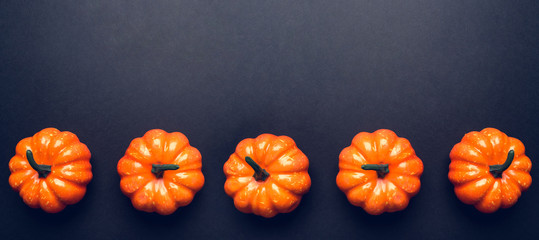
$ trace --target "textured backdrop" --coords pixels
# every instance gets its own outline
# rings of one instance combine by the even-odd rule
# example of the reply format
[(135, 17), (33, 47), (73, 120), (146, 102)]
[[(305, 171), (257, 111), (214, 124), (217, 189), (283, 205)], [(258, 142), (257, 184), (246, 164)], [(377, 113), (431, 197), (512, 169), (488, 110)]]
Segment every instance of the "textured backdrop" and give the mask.
[[(539, 180), (539, 1), (235, 1), (94, 1), (0, 1), (0, 160), (0, 193), (3, 203), (0, 207), (0, 238), (65, 239), (167, 238), (172, 239), (207, 238), (308, 238), (393, 239), (414, 237), (436, 239), (515, 237), (533, 239), (539, 238), (539, 184), (535, 182), (514, 207), (490, 215), (482, 214), (457, 199), (447, 178), (450, 149), (469, 131), (495, 127), (522, 140), (533, 163), (532, 178)], [(294, 212), (267, 219), (240, 213), (223, 190), (225, 178), (221, 168), (240, 140), (265, 132), (291, 136), (310, 159), (311, 189)], [(132, 139), (153, 128), (183, 132), (202, 153), (206, 184), (190, 205), (169, 216), (138, 212), (120, 191), (116, 165)], [(354, 135), (361, 131), (371, 132), (380, 128), (388, 128), (409, 139), (424, 164), (421, 190), (403, 212), (373, 216), (350, 204), (335, 184), (340, 150), (349, 145)], [(19, 140), (49, 126), (74, 132), (91, 150), (94, 177), (83, 200), (58, 214), (49, 214), (27, 207), (8, 184), (8, 163)]]

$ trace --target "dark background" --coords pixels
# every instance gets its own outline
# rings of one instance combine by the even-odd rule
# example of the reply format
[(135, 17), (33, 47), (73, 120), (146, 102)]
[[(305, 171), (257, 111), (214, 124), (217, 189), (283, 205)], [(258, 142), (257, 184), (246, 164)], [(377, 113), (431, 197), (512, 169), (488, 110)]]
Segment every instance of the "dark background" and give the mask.
[[(494, 127), (522, 140), (533, 163), (532, 177), (538, 180), (539, 135), (539, 1), (531, 1), (175, 1), (0, 1), (0, 127), (1, 145), (0, 192), (3, 203), (0, 207), (0, 238), (112, 239), (117, 238), (143, 239), (228, 238), (254, 239), (275, 238), (448, 239), (539, 238), (539, 188), (535, 182), (512, 208), (492, 214), (483, 214), (457, 200), (447, 177), (450, 149), (469, 131)], [(270, 219), (239, 213), (223, 189), (225, 178), (221, 168), (239, 141), (265, 132), (291, 136), (309, 158), (312, 188), (295, 211)], [(191, 204), (168, 216), (138, 212), (120, 190), (116, 165), (132, 139), (154, 128), (183, 132), (202, 154), (206, 184)], [(424, 163), (421, 191), (402, 212), (372, 216), (351, 205), (335, 183), (338, 167), (338, 154), (360, 130), (371, 132), (385, 127), (408, 139)], [(75, 132), (91, 151), (94, 177), (83, 200), (56, 215), (27, 207), (8, 184), (8, 163), (19, 140), (32, 135), (47, 126)]]

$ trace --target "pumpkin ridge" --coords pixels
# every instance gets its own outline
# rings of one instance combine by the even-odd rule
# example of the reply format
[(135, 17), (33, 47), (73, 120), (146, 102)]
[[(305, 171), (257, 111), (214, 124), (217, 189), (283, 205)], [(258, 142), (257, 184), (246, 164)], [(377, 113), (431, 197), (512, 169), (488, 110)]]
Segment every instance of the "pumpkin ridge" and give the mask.
[[(182, 187), (186, 189), (192, 193), (193, 195), (197, 192), (196, 191), (187, 186), (186, 186), (183, 184), (176, 182), (165, 179), (163, 179), (163, 184), (167, 190), (167, 192), (169, 195), (171, 194), (169, 188), (171, 187), (168, 185), (175, 185), (179, 187)], [(172, 198), (174, 199), (173, 196)]]
[[(76, 185), (83, 187), (85, 186), (84, 184), (80, 184), (76, 182), (69, 179), (65, 178), (63, 174), (59, 173), (53, 175), (54, 178), (57, 178), (64, 181), (69, 182)], [(87, 171), (90, 172), (92, 171)], [(81, 170), (80, 172), (82, 172)]]
[[(349, 192), (353, 189), (359, 187), (361, 187), (369, 183), (371, 183), (377, 180), (377, 178), (370, 179), (368, 176), (368, 174), (365, 174), (366, 177), (364, 178), (367, 178), (367, 181), (361, 182), (350, 188), (346, 190), (345, 194), (349, 194), (347, 193)], [(373, 192), (369, 192), (369, 197), (372, 193)], [(355, 172), (357, 172), (356, 170)]]
[[(163, 162), (175, 164), (177, 158), (181, 156), (190, 146), (189, 142), (187, 142), (180, 148), (182, 149), (176, 149), (175, 152), (176, 152), (175, 155), (172, 159), (168, 159), (165, 161)], [(167, 139), (166, 143), (167, 147), (167, 149), (169, 144), (170, 138), (174, 137), (169, 135), (169, 139)], [(168, 149), (167, 150), (167, 151), (163, 150), (164, 155), (166, 153), (167, 153)]]
[[(302, 195), (306, 193), (310, 188), (310, 184), (309, 183), (309, 188), (307, 188), (307, 190), (298, 189), (298, 192), (297, 192), (283, 184), (279, 183), (278, 178), (273, 177), (272, 182), (276, 183), (276, 185), (280, 187), (288, 190), (293, 193), (297, 195)], [(302, 179), (310, 183), (310, 177), (307, 171), (298, 171), (291, 173), (273, 174), (274, 175), (280, 176), (283, 175), (287, 175), (293, 177), (304, 176), (302, 177), (306, 177)]]
[(26, 154), (26, 152), (29, 148), (30, 150), (32, 145), (32, 137), (27, 137), (18, 142), (15, 149), (15, 155), (25, 158)]
[[(233, 181), (240, 182), (240, 181), (236, 179), (241, 178), (251, 178), (247, 176), (229, 176), (225, 182), (225, 188), (225, 192), (229, 192), (226, 189), (229, 189), (226, 183), (230, 181)], [(237, 189), (234, 193), (234, 195), (238, 192), (240, 191), (248, 185), (250, 184), (250, 180), (248, 181), (243, 182), (241, 186), (237, 188)]]
[[(145, 186), (154, 180), (148, 177), (149, 178), (144, 178), (146, 182), (142, 184), (135, 190), (130, 193), (125, 193), (123, 190), (123, 186), (126, 185), (131, 185), (129, 184), (123, 184), (120, 182), (122, 190), (123, 193), (131, 197), (132, 196), (136, 193), (142, 189), (144, 189)], [(122, 177), (122, 179), (125, 178), (133, 178), (144, 175), (142, 174), (138, 174), (140, 175), (131, 175)], [(146, 175), (149, 175), (147, 172)]]
[[(501, 187), (501, 183), (499, 179), (497, 178), (495, 178), (492, 182), (488, 189), (485, 192), (480, 198), (479, 201), (474, 204), (474, 205), (477, 209), (477, 206), (481, 204), (485, 199), (486, 196), (492, 193), (496, 184), (497, 181), (500, 189), (502, 191)], [(498, 205), (494, 207), (497, 209), (501, 206), (499, 205)], [(501, 192), (500, 193), (500, 197), (501, 196)]]
[[(36, 159), (40, 159), (40, 163), (36, 160), (36, 163), (41, 164), (51, 165), (52, 161), (49, 162), (49, 158), (48, 153), (43, 154), (45, 153), (42, 152), (47, 152), (50, 143), (53, 136), (58, 134), (61, 132), (58, 130), (53, 128), (49, 128), (44, 131), (43, 130), (38, 132), (32, 136), (31, 147), (31, 149), (34, 155), (35, 160)], [(32, 149), (35, 147), (40, 147), (37, 149)], [(45, 139), (46, 141), (44, 142), (41, 140)], [(48, 132), (51, 131), (51, 133)], [(37, 152), (38, 154), (35, 153)]]
[[(472, 182), (478, 181), (484, 178), (488, 178), (488, 177), (490, 174), (487, 169), (486, 173), (485, 171), (480, 171), (479, 176), (478, 176), (473, 179), (467, 180), (469, 181), (459, 182), (453, 182), (452, 179), (449, 179), (453, 185), (454, 184), (456, 186), (460, 186), (465, 185)], [(462, 172), (468, 172), (464, 170), (451, 170), (449, 171), (457, 173)]]
[[(464, 158), (459, 157), (455, 157), (454, 159), (453, 157), (453, 161), (458, 161), (463, 163), (460, 164), (466, 164), (473, 165), (479, 168), (485, 167), (487, 168), (490, 166), (487, 164), (482, 164), (474, 162), (469, 161), (464, 159)], [(454, 171), (456, 170), (452, 170), (450, 167), (450, 171)]]
[[(272, 179), (269, 179), (266, 181), (266, 185), (270, 185), (271, 186), (271, 184), (274, 184), (281, 189), (291, 194), (292, 195), (298, 195), (294, 193), (276, 181)], [(271, 189), (273, 188), (269, 188)]]
[[(518, 181), (514, 179), (514, 176), (504, 171), (504, 173), (502, 173), (502, 176), (506, 176), (506, 178), (510, 179), (512, 181), (518, 186), (521, 191), (524, 191), (528, 189), (530, 187), (528, 186), (527, 188), (522, 186), (522, 184), (518, 182)], [(508, 171), (514, 171), (521, 174), (529, 174), (528, 172), (522, 171), (512, 169)], [(531, 186), (531, 183), (530, 184)]]
[[(487, 193), (492, 187), (493, 184), (494, 186), (494, 181), (497, 180), (493, 178), (490, 182), (486, 184), (490, 184), (488, 188), (478, 197), (477, 196), (478, 201), (475, 202), (474, 205), (480, 202), (482, 202), (481, 201)], [(484, 177), (476, 179), (477, 180), (470, 181), (466, 183), (458, 185), (458, 187), (463, 187), (463, 186), (468, 184), (472, 184), (475, 182), (476, 182), (480, 181), (484, 179), (487, 181), (488, 181), (488, 176), (484, 176)], [(477, 187), (474, 187), (476, 193), (478, 192), (477, 189)]]
[[(133, 206), (135, 206), (135, 200), (137, 199), (136, 196), (140, 194), (144, 194), (144, 191), (148, 191), (146, 192), (151, 193), (151, 197), (149, 198), (153, 199), (154, 195), (154, 188), (155, 186), (154, 179), (152, 179), (138, 189), (134, 191), (129, 195), (131, 199)], [(148, 202), (141, 207), (147, 208), (146, 207), (150, 206), (150, 210), (144, 209), (142, 209), (142, 211), (149, 212), (153, 212), (156, 210), (155, 205), (151, 200), (148, 204)], [(138, 209), (140, 208), (134, 207)], [(148, 187), (149, 189), (146, 188)]]
[[(69, 161), (71, 162), (66, 162), (58, 164), (51, 165), (51, 171), (52, 173), (53, 169), (56, 169), (65, 167), (67, 165), (75, 164), (79, 162), (85, 162), (88, 160), (82, 159), (77, 159), (79, 160)], [(90, 170), (91, 170), (91, 165), (87, 168)], [(84, 170), (86, 169), (81, 169)], [(74, 170), (77, 171), (79, 170)]]
[[(54, 166), (58, 165), (69, 164), (76, 161), (85, 160), (87, 156), (85, 154), (81, 154), (73, 159), (68, 161), (64, 161), (63, 163), (57, 163), (57, 160), (59, 156), (63, 155), (64, 152), (69, 148), (74, 148), (75, 145), (77, 145), (81, 147), (81, 149), (85, 149), (89, 151), (86, 145), (80, 142), (75, 142), (75, 143), (67, 145), (54, 156), (55, 157), (50, 159), (50, 164), (46, 164), (49, 165)], [(88, 158), (91, 158), (91, 154), (90, 152)]]
[[(339, 155), (339, 161), (338, 163), (339, 169), (351, 170), (356, 171), (361, 171), (361, 165), (365, 164), (369, 164), (368, 163), (363, 155), (353, 146), (349, 146), (345, 148), (344, 148)], [(353, 155), (357, 155), (361, 160), (357, 160)], [(356, 164), (356, 162), (360, 162), (360, 164)], [(347, 160), (342, 160), (342, 159), (346, 159)]]
[(520, 169), (513, 168), (509, 168), (507, 169), (506, 169), (503, 174), (506, 175), (510, 175), (506, 173), (505, 172), (508, 171), (512, 171), (522, 174), (529, 174), (529, 172), (520, 170)]
[[(399, 159), (399, 161), (394, 161), (388, 162), (389, 166), (396, 165), (398, 165), (402, 163), (403, 162), (411, 160), (411, 158), (416, 157), (418, 156), (415, 153), (415, 151), (413, 151), (412, 154), (409, 155), (402, 159)], [(396, 156), (393, 158), (398, 158), (396, 157), (403, 153), (402, 152), (400, 153)], [(389, 156), (388, 157), (389, 159)]]
[[(492, 156), (489, 160), (487, 157), (488, 163), (490, 165), (500, 164), (497, 161), (502, 158), (500, 165), (507, 156), (507, 152), (509, 151), (506, 146), (509, 141), (508, 136), (504, 133), (496, 129), (488, 128), (483, 130), (481, 132), (486, 135), (489, 140), (488, 142), (490, 143), (493, 151), (492, 152)], [(499, 144), (494, 144), (496, 143), (492, 141), (497, 138), (501, 140)], [(507, 150), (502, 153), (502, 151), (496, 151), (496, 149), (502, 149)], [(493, 133), (495, 134), (486, 134), (490, 132), (491, 131), (495, 132)], [(485, 133), (482, 132), (485, 131)]]
[[(79, 141), (78, 137), (75, 135), (74, 138), (67, 142), (62, 142), (62, 147), (61, 149), (57, 149), (57, 151), (52, 153), (49, 157), (51, 158), (52, 162), (54, 162), (54, 160), (59, 154), (63, 153), (64, 149), (74, 144), (78, 141)], [(59, 132), (59, 133), (54, 136), (53, 136), (51, 140), (47, 146), (47, 152), (51, 152), (51, 147), (55, 147), (50, 144), (58, 141), (59, 138), (65, 135), (69, 135), (70, 132)], [(74, 135), (75, 134), (71, 133), (72, 134)]]
[[(225, 172), (225, 175), (230, 176), (249, 177), (251, 177), (254, 173), (254, 169), (253, 172), (251, 172), (252, 168), (243, 160), (242, 159), (235, 151), (229, 158), (230, 159), (235, 158), (233, 163), (243, 166), (243, 168), (241, 168), (246, 170), (242, 170), (242, 172), (238, 172), (237, 175), (229, 175), (226, 170)], [(231, 161), (229, 159), (226, 163), (225, 161), (225, 167), (227, 163), (227, 162)], [(245, 173), (241, 173), (244, 171), (248, 171)]]
[(56, 176), (52, 176), (51, 174), (51, 178), (46, 178), (45, 181), (44, 181), (47, 186), (48, 189), (54, 194), (58, 201), (64, 205), (69, 205), (59, 197), (59, 195), (55, 189), (52, 185), (48, 183), (46, 179), (48, 179), (52, 181), (54, 181), (54, 178), (59, 178), (59, 179), (70, 183), (79, 187), (82, 187), (79, 184), (63, 179)]
[[(9, 166), (10, 171), (14, 172), (24, 170), (33, 170), (32, 168), (27, 161), (27, 159), (17, 154), (11, 158), (8, 164)], [(14, 165), (24, 165), (24, 167), (14, 167)]]
[[(465, 134), (465, 135), (458, 144), (461, 144), (468, 145), (474, 149), (480, 154), (482, 154), (485, 159), (489, 159), (488, 153), (492, 153), (493, 146), (490, 140), (490, 137), (482, 132), (472, 131), (472, 132)], [(482, 147), (484, 146), (477, 145), (477, 139), (480, 139), (480, 141), (485, 142), (486, 146)], [(484, 151), (480, 148), (485, 148)]]
[[(407, 160), (411, 157), (416, 155), (415, 151), (411, 146), (411, 145), (408, 140), (404, 138), (398, 137), (397, 139), (392, 142), (392, 146), (389, 149), (385, 158), (390, 159), (391, 159), (391, 161), (387, 161), (389, 165), (393, 165), (395, 164), (397, 165)], [(393, 150), (394, 150), (396, 145), (399, 144), (400, 141), (404, 141), (408, 142), (408, 146), (404, 148), (401, 148), (401, 152), (400, 150), (396, 155), (392, 156)], [(398, 157), (407, 152), (408, 149), (412, 149), (409, 155), (401, 159)], [(396, 162), (395, 159), (399, 159)]]
[[(284, 189), (288, 191), (288, 192), (292, 192), (290, 190), (277, 181), (273, 180), (271, 174), (270, 176), (266, 181), (267, 184), (269, 179), (270, 180), (271, 180), (270, 182), (274, 184), (278, 187), (282, 189)], [(277, 175), (279, 175), (278, 173)]]
[(151, 166), (151, 163), (146, 163), (139, 161), (140, 160), (136, 158), (131, 155), (125, 154), (127, 155), (125, 155), (120, 159), (126, 158), (124, 159), (130, 160), (134, 162), (136, 162), (142, 165), (143, 166)]
[(18, 173), (23, 171), (27, 171), (31, 173), (25, 176), (27, 177), (24, 177), (23, 181), (18, 185), (17, 189), (20, 191), (25, 184), (30, 180), (28, 179), (32, 179), (33, 175), (39, 174), (32, 169), (25, 169), (27, 170), (22, 170), (14, 172), (14, 173)]
[(508, 144), (510, 149), (512, 146), (515, 153), (515, 158), (525, 155), (525, 149), (526, 149), (524, 145), (519, 139), (512, 137), (508, 137)]
[(270, 163), (266, 165), (264, 169), (266, 169), (266, 170), (270, 168), (275, 164), (279, 162), (278, 160), (280, 159), (287, 154), (291, 153), (289, 152), (296, 151), (291, 155), (288, 156), (291, 157), (291, 158), (298, 154), (297, 150), (300, 150), (295, 146), (293, 146), (287, 149), (287, 150), (283, 152), (273, 159)]
[[(450, 155), (450, 159), (459, 159), (467, 162), (472, 163), (479, 165), (484, 165), (489, 166), (489, 157), (480, 151), (475, 147), (466, 143), (459, 143), (451, 150)], [(462, 152), (461, 148), (464, 148), (464, 146), (469, 146), (473, 148), (482, 157), (484, 161), (484, 163), (476, 162), (474, 162), (466, 158), (465, 157), (469, 154), (467, 153), (461, 153), (463, 154), (453, 153), (454, 152)]]
[[(163, 159), (164, 152), (164, 148), (167, 141), (167, 137), (168, 133), (162, 130), (150, 130), (150, 132), (148, 132), (142, 137), (149, 148), (152, 161), (152, 163), (156, 163)], [(154, 145), (152, 141), (156, 139), (160, 139), (158, 147)]]
[[(462, 144), (468, 146), (472, 148), (485, 159), (487, 165), (491, 165), (490, 162), (491, 158), (493, 158), (493, 156), (490, 157), (487, 155), (480, 149), (476, 146), (467, 142)], [(493, 148), (493, 147), (489, 140), (488, 142), (491, 144), (491, 148)]]
[(39, 202), (41, 185), (41, 181), (37, 175), (38, 175), (37, 172), (33, 174), (35, 175), (30, 175), (29, 179), (33, 179), (32, 180), (31, 182), (26, 181), (24, 185), (21, 184), (19, 195), (24, 199), (22, 200), (26, 202), (25, 196), (24, 198), (23, 193), (28, 192), (24, 189), (27, 188), (35, 188), (34, 193), (37, 193), (37, 198), (33, 198), (36, 199), (37, 199), (37, 207), (39, 207)]
[(369, 179), (369, 180), (363, 183), (358, 184), (355, 186), (345, 191), (345, 195), (347, 195), (348, 196), (351, 191), (357, 188), (360, 188), (367, 184), (371, 184), (373, 185), (371, 191), (368, 191), (366, 196), (365, 201), (361, 201), (364, 203), (370, 198), (373, 193), (374, 188), (376, 187), (377, 181), (379, 179), (375, 178), (372, 178), (374, 179)]
[[(240, 189), (242, 190), (237, 191), (234, 197), (237, 197), (238, 195), (241, 191), (245, 191), (246, 193), (250, 192), (250, 194), (245, 194), (247, 195), (247, 199), (245, 199), (245, 203), (246, 201), (247, 203), (246, 209), (248, 209), (248, 211), (253, 212), (252, 207), (252, 198), (258, 195), (258, 186), (257, 186), (253, 189), (249, 189), (249, 185), (253, 184), (257, 184), (256, 182), (254, 183), (251, 181), (244, 187)], [(253, 194), (253, 192), (256, 192), (256, 194)]]
[(295, 209), (301, 200), (302, 196), (298, 196), (298, 195), (293, 193), (287, 189), (281, 187), (274, 182), (271, 183), (275, 184), (279, 189), (279, 191), (282, 191), (286, 193), (287, 194), (297, 197), (297, 201), (296, 202), (291, 204), (288, 208), (283, 211), (279, 210), (275, 205), (274, 203), (275, 201), (273, 200), (278, 198), (278, 195), (274, 195), (275, 192), (274, 191), (272, 187), (270, 187), (266, 188), (268, 198), (269, 198), (271, 204), (276, 212), (282, 213), (286, 213), (291, 211)]
[[(396, 172), (403, 176), (412, 176), (420, 178), (420, 177), (423, 173), (424, 169), (423, 163), (422, 163), (421, 159), (414, 154), (415, 155), (411, 155), (411, 157), (407, 157), (406, 160), (395, 164), (391, 164), (389, 165), (390, 171), (395, 171), (396, 169), (392, 166), (397, 166), (404, 163), (405, 162), (411, 162), (416, 161), (420, 164), (417, 165), (420, 166), (420, 171), (409, 171), (410, 166), (407, 166), (406, 169), (408, 171), (404, 172), (402, 171), (398, 171)], [(413, 164), (411, 163), (407, 163), (407, 165)]]
[[(266, 145), (262, 152), (259, 151), (263, 149), (261, 149), (253, 147), (254, 152), (253, 154), (258, 157), (259, 155), (264, 156), (264, 159), (261, 159), (264, 166), (260, 166), (263, 167), (267, 167), (266, 164), (266, 157), (269, 149), (273, 144), (273, 143), (278, 137), (274, 135), (265, 135), (267, 136), (262, 135), (260, 136), (258, 136), (255, 140), (254, 145), (258, 146), (261, 143), (265, 142), (267, 144)], [(261, 136), (267, 137), (269, 139), (265, 139)], [(257, 164), (261, 165), (260, 163)]]
[[(518, 190), (522, 192), (523, 190), (521, 188), (520, 184), (516, 181), (509, 175), (507, 174), (503, 174), (502, 178), (500, 178), (500, 185), (503, 186), (506, 184), (511, 184), (508, 182), (510, 182), (518, 187)], [(502, 186), (501, 189), (502, 195), (504, 192), (504, 190)], [(504, 183), (505, 182), (507, 183)]]
[(355, 167), (355, 165), (353, 164), (339, 164), (339, 170), (349, 171), (360, 172), (358, 171), (363, 170), (359, 167)]
[(272, 175), (289, 175), (294, 173), (307, 172), (307, 170), (292, 170), (288, 171), (273, 171), (269, 174)]
[[(518, 195), (517, 200), (521, 195), (524, 190), (521, 187), (514, 179), (508, 178), (508, 176), (504, 177), (506, 178), (502, 178), (500, 179), (502, 195), (505, 192), (503, 188), (503, 186), (507, 185), (507, 186), (511, 187), (512, 184), (513, 186), (512, 187), (515, 187), (518, 192)], [(515, 202), (516, 204), (516, 201)]]
[[(297, 147), (296, 146), (295, 144), (291, 144), (285, 148), (279, 150), (279, 151), (272, 160), (268, 162), (268, 161), (266, 158), (264, 162), (266, 168), (268, 168), (277, 160), (284, 155), (293, 149)], [(267, 148), (269, 148), (271, 145), (272, 144), (268, 144)], [(267, 152), (266, 150), (265, 156), (267, 156)]]
[[(64, 205), (68, 205), (66, 203), (59, 198), (58, 194), (51, 185), (49, 185), (46, 179), (48, 178), (48, 177), (40, 181), (40, 185), (43, 184), (45, 184), (47, 189), (52, 193), (58, 202)], [(43, 191), (44, 191), (42, 186), (40, 189), (40, 195), (42, 190)], [(41, 196), (40, 197), (41, 199)], [(40, 204), (41, 206), (41, 203)]]
[(412, 197), (418, 194), (421, 188), (421, 185), (420, 178), (416, 176), (411, 176), (409, 175), (405, 177), (414, 178), (416, 178), (418, 181), (418, 187), (416, 191), (414, 192), (410, 192), (405, 189), (402, 187), (401, 187), (400, 183), (396, 183), (396, 181), (391, 181), (394, 186), (395, 184), (395, 187), (403, 191), (403, 193), (410, 197)]
[[(190, 155), (188, 151), (190, 149), (194, 149), (194, 151), (198, 151), (197, 149), (193, 147), (188, 144), (187, 144), (180, 150), (182, 151), (178, 151), (178, 154), (170, 161), (167, 163), (175, 164), (180, 166), (180, 168), (181, 170), (182, 166), (184, 167), (189, 165), (182, 165), (178, 163), (177, 159), (181, 157), (182, 155), (186, 155), (188, 156)], [(199, 153), (200, 155), (200, 152)]]
[(386, 196), (388, 200), (388, 203), (386, 206), (388, 212), (394, 212), (399, 211), (398, 208), (393, 209), (391, 208), (395, 202), (393, 201), (389, 201), (390, 200), (392, 196), (389, 195), (390, 191), (389, 188), (392, 186), (390, 185), (394, 186), (395, 191), (399, 193), (408, 198), (407, 204), (404, 206), (407, 206), (409, 202), (409, 199), (410, 197), (415, 195), (416, 194), (409, 193), (403, 189), (401, 188), (392, 181), (386, 180)]
[[(455, 186), (458, 186), (466, 184), (470, 182), (475, 181), (482, 178), (488, 177), (489, 174), (488, 170), (486, 170), (480, 169), (477, 174), (478, 176), (475, 177), (475, 178), (465, 181), (460, 182), (454, 181), (453, 180), (450, 176), (449, 179)], [(461, 173), (465, 173), (469, 171), (463, 170), (450, 169), (450, 171), (448, 175), (452, 173), (456, 174)]]
[[(374, 194), (378, 188), (380, 193), (379, 195), (387, 198), (385, 188), (386, 187), (381, 185), (386, 183), (381, 183), (380, 179), (376, 179), (374, 183), (374, 186), (371, 192), (370, 191), (370, 196), (366, 198), (365, 202), (365, 206), (370, 205), (369, 202), (373, 199), (377, 197), (377, 194)], [(380, 213), (386, 212), (387, 208), (387, 204), (382, 205), (382, 209), (375, 209), (379, 211), (379, 213), (374, 213), (377, 215), (382, 214)]]
[(352, 143), (351, 147), (352, 146), (353, 146), (359, 155), (365, 160), (365, 162), (364, 164), (376, 163), (374, 161), (373, 163), (372, 159), (370, 159), (366, 156), (368, 155), (364, 153), (359, 147)]
[[(172, 181), (173, 176), (170, 175), (175, 175), (181, 173), (188, 173), (186, 174), (192, 173), (196, 173), (200, 171), (195, 169), (190, 169), (185, 171), (174, 173), (168, 173), (168, 174), (165, 172), (162, 179), (167, 182), (173, 183), (177, 185), (180, 185), (186, 188), (191, 189), (190, 187), (186, 186), (185, 185), (181, 183), (176, 181)], [(179, 168), (178, 170), (174, 170), (176, 171), (180, 170)]]
[(169, 133), (165, 133), (163, 138), (163, 142), (161, 147), (161, 151), (163, 155), (161, 158), (161, 164), (166, 164), (170, 163), (169, 159), (165, 159), (164, 156), (164, 154), (165, 156), (169, 147), (169, 142), (171, 138), (170, 134)]
[(530, 165), (531, 165), (531, 160), (525, 155), (515, 155), (514, 159), (511, 165), (510, 165), (508, 169), (510, 169), (519, 170), (525, 172), (529, 172), (528, 168), (531, 169), (531, 166), (529, 166), (525, 169), (527, 170), (522, 170), (521, 166), (518, 166), (524, 162), (530, 162)]
[(266, 184), (262, 184), (257, 187), (257, 191), (256, 195), (252, 198), (252, 202), (250, 203), (251, 209), (258, 211), (258, 213), (257, 214), (265, 217), (264, 212), (268, 212), (267, 209), (260, 208), (259, 206), (262, 205), (259, 203), (266, 202), (270, 210), (269, 212), (275, 214), (269, 214), (274, 216), (276, 213), (274, 212), (277, 212), (270, 199), (268, 195), (268, 189), (266, 188)]
[[(375, 138), (373, 142), (377, 158), (382, 159), (388, 159), (391, 152), (394, 147), (396, 141), (399, 138), (389, 132), (383, 131), (376, 131), (375, 134)], [(385, 148), (382, 147), (382, 140), (383, 140), (387, 141), (387, 145), (386, 150), (388, 150), (384, 152), (380, 151)]]
[[(152, 132), (146, 133), (142, 138), (143, 141), (150, 154), (149, 155), (152, 163), (156, 163), (162, 158), (164, 145), (163, 143), (163, 139), (159, 139), (161, 140), (159, 144), (160, 145), (156, 147), (151, 140), (153, 140), (157, 138), (158, 137), (164, 138), (162, 132), (158, 131), (154, 131)], [(155, 134), (156, 135), (159, 134), (156, 138)]]

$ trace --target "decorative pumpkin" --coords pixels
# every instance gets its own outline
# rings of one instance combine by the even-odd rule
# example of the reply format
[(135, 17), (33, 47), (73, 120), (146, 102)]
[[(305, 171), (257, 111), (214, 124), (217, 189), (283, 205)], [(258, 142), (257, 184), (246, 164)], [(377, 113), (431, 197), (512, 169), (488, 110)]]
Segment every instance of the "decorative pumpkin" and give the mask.
[(530, 159), (525, 154), (525, 149), (523, 143), (515, 138), (509, 137), (499, 130), (492, 128), (486, 128), (479, 132), (473, 131), (466, 134), (460, 142), (454, 146), (450, 154), (451, 161), (448, 175), (449, 179), (455, 186), (454, 191), (459, 199), (466, 204), (470, 204), (480, 211), (486, 213), (491, 213), (496, 211), (500, 208), (509, 208), (515, 204), (523, 191), (527, 190), (531, 186), (532, 179), (529, 173), (532, 166)]
[(417, 157), (414, 150), (407, 139), (398, 137), (392, 130), (381, 129), (373, 133), (361, 132), (354, 137), (350, 146), (343, 149), (339, 157), (339, 172), (336, 179), (337, 186), (345, 193), (350, 203), (363, 208), (368, 214), (377, 215), (387, 212), (393, 212), (402, 210), (406, 208), (411, 197), (417, 194), (420, 189), (420, 177), (423, 171), (422, 161)]
[(270, 134), (262, 134), (255, 139), (249, 138), (242, 140), (237, 146), (236, 150), (224, 165), (223, 169), (227, 179), (224, 186), (225, 192), (234, 199), (234, 204), (238, 210), (244, 213), (251, 213), (268, 218), (272, 217), (280, 213), (287, 213), (293, 211), (299, 204), (303, 195), (309, 191), (312, 182), (308, 173), (309, 161), (305, 154), (299, 149), (291, 138), (286, 136), (277, 136)]
[(12, 188), (19, 193), (25, 203), (32, 208), (40, 208), (49, 213), (56, 213), (61, 211), (68, 205), (77, 203), (83, 198), (86, 192), (86, 187), (92, 178), (91, 165), (89, 161), (91, 156), (90, 152), (86, 145), (80, 142), (76, 135), (67, 131), (61, 132), (54, 128), (46, 128), (35, 134), (34, 136), (22, 139), (16, 146), (16, 154), (11, 159), (9, 163), (11, 174), (9, 178), (9, 182)]
[(121, 178), (120, 186), (123, 193), (130, 198), (134, 207), (140, 211), (151, 212), (156, 212), (162, 215), (170, 215), (180, 207), (190, 204), (196, 193), (204, 186), (204, 177), (201, 171), (202, 164), (201, 155), (198, 150), (190, 145), (186, 136), (179, 132), (168, 133), (159, 129), (149, 130), (142, 138), (136, 138), (132, 141), (125, 154), (118, 162), (117, 170)]

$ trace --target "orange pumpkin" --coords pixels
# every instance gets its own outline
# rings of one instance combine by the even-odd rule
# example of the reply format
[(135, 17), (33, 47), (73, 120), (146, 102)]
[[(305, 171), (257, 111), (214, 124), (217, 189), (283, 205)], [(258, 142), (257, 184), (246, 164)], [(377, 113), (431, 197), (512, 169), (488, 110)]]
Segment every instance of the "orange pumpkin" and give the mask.
[(337, 186), (345, 193), (350, 203), (363, 208), (368, 214), (377, 215), (387, 212), (393, 212), (402, 210), (406, 208), (411, 197), (417, 194), (420, 189), (420, 177), (423, 171), (422, 161), (417, 157), (414, 150), (407, 139), (398, 137), (392, 130), (381, 129), (373, 133), (361, 132), (354, 137), (350, 146), (343, 149), (339, 157), (339, 172), (336, 179)]
[(201, 171), (202, 164), (201, 155), (198, 150), (190, 145), (186, 136), (179, 132), (168, 133), (159, 129), (149, 130), (142, 138), (136, 138), (132, 141), (125, 154), (118, 162), (117, 170), (121, 178), (120, 186), (123, 193), (130, 198), (134, 207), (139, 210), (147, 212), (156, 212), (162, 215), (172, 214), (180, 207), (190, 204), (196, 193), (204, 186), (204, 177)]
[(530, 159), (525, 154), (525, 148), (521, 141), (515, 138), (509, 137), (499, 130), (492, 128), (486, 128), (479, 132), (474, 131), (467, 133), (459, 143), (454, 146), (450, 154), (451, 162), (449, 168), (448, 178), (455, 186), (454, 191), (458, 198), (464, 203), (473, 205), (480, 211), (486, 213), (491, 213), (496, 211), (500, 208), (509, 208), (515, 204), (523, 191), (527, 190), (531, 186), (532, 179), (529, 173), (532, 166)]
[(299, 149), (291, 138), (286, 136), (277, 136), (270, 134), (262, 134), (255, 139), (249, 138), (242, 140), (238, 145), (235, 151), (224, 165), (223, 169), (227, 179), (224, 186), (225, 192), (234, 199), (234, 203), (237, 209), (244, 213), (251, 213), (268, 218), (272, 217), (280, 213), (288, 213), (295, 209), (299, 204), (303, 195), (309, 191), (312, 182), (308, 173), (309, 161), (305, 154)]
[(91, 156), (90, 152), (86, 145), (80, 142), (76, 135), (67, 131), (61, 132), (54, 128), (46, 128), (37, 133), (32, 137), (25, 138), (18, 143), (16, 147), (16, 154), (11, 159), (9, 163), (11, 174), (9, 178), (9, 182), (12, 188), (19, 193), (25, 203), (32, 208), (40, 208), (49, 213), (55, 213), (61, 211), (68, 205), (77, 203), (83, 198), (86, 192), (86, 187), (92, 178), (91, 165), (89, 161)]

